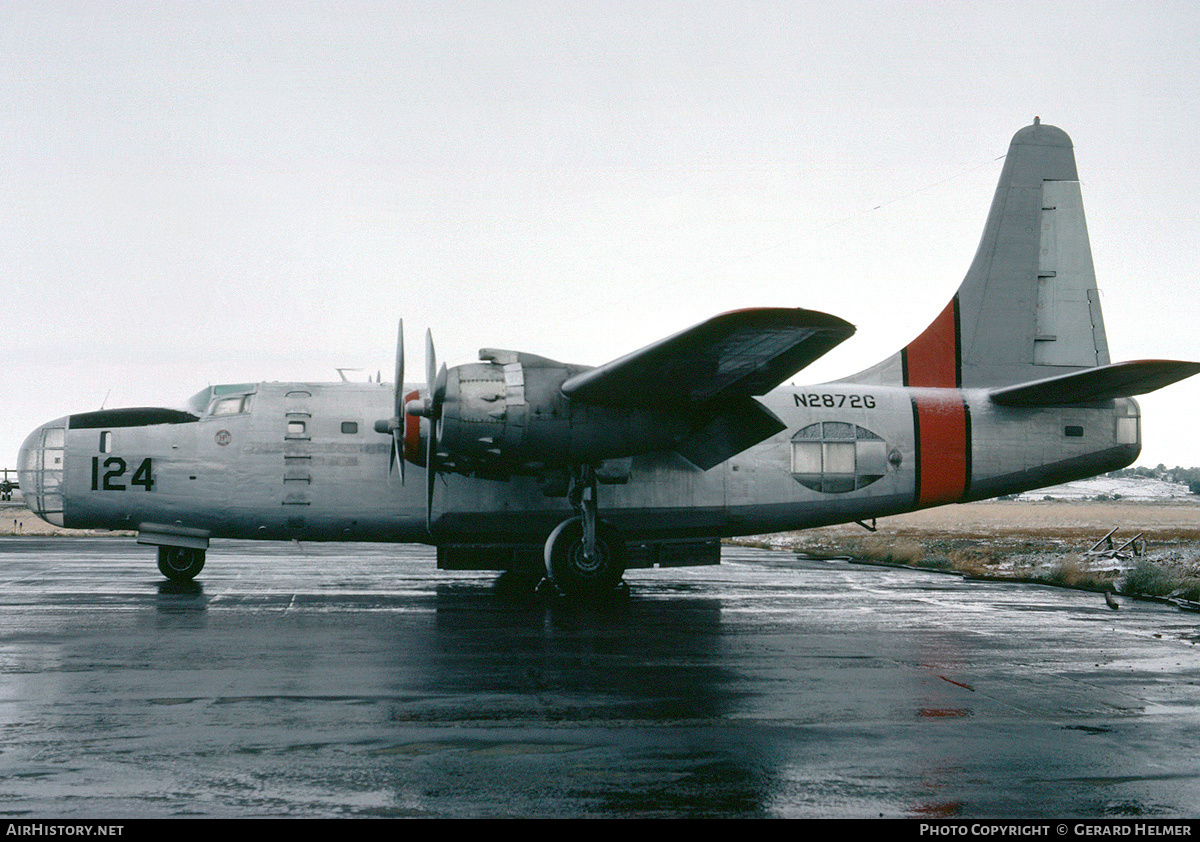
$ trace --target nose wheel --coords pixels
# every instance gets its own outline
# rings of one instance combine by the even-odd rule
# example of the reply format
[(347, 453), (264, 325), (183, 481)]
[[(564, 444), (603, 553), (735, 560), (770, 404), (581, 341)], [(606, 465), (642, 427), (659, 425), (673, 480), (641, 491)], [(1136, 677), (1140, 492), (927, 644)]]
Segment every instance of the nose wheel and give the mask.
[(203, 570), (205, 559), (205, 550), (192, 548), (160, 545), (158, 549), (158, 566), (161, 573), (167, 578), (173, 581), (190, 581)]

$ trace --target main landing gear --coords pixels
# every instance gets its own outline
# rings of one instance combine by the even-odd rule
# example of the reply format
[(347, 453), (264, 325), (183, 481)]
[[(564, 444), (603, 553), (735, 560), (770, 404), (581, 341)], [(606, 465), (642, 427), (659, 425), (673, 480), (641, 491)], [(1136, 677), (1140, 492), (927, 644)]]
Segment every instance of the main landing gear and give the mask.
[(624, 543), (619, 534), (612, 526), (599, 520), (597, 510), (597, 481), (595, 471), (591, 466), (573, 467), (568, 496), (578, 515), (563, 522), (550, 535), (545, 545), (544, 556), (547, 577), (567, 597), (595, 597), (611, 594), (620, 584), (625, 568)]
[(170, 580), (179, 582), (191, 580), (203, 570), (205, 562), (205, 551), (201, 549), (173, 546), (159, 545), (158, 550), (158, 566), (161, 573)]

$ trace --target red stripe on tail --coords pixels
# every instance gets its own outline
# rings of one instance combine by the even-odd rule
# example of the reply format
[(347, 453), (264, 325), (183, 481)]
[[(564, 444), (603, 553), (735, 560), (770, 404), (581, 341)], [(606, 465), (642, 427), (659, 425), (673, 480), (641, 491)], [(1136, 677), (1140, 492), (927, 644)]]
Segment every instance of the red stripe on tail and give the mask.
[(958, 299), (956, 295), (928, 328), (902, 351), (902, 359), (905, 385), (917, 387), (957, 388), (961, 385), (961, 350), (959, 326)]

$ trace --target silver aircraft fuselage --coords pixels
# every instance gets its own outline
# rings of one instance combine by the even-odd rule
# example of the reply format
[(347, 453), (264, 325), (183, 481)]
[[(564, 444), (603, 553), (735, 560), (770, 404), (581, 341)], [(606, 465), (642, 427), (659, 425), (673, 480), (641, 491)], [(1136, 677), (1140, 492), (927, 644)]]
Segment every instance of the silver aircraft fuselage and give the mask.
[[(58, 419), (32, 433), (21, 450), (22, 484), (31, 508), (64, 527), (166, 531), (224, 538), (451, 543), (537, 543), (573, 510), (564, 497), (548, 496), (536, 478), (484, 479), (451, 473), (439, 474), (433, 490), (432, 533), (427, 526), (424, 469), (409, 464), (404, 482), (388, 468), (390, 437), (375, 432), (371, 425), (390, 413), (391, 386), (375, 384), (263, 383), (245, 387), (241, 411), (214, 414), (218, 399), (189, 421), (110, 427), (85, 414)], [(760, 400), (786, 423), (788, 429), (703, 472), (670, 451), (634, 456), (626, 482), (599, 485), (599, 505), (605, 519), (631, 539), (757, 534), (868, 519), (947, 503), (982, 499), (1090, 476), (1130, 464), (1140, 452), (1138, 405), (1128, 398), (1064, 407), (1008, 407), (995, 404), (985, 391), (835, 384), (780, 388)]]

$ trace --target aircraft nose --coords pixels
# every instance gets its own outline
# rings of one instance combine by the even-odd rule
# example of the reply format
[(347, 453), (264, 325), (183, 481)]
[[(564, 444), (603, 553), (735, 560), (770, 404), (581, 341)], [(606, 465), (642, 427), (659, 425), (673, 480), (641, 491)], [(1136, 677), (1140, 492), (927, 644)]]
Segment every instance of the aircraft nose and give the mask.
[(67, 418), (62, 418), (39, 427), (28, 436), (19, 450), (18, 463), (19, 484), (25, 504), (37, 516), (51, 525), (63, 526), (63, 475)]

